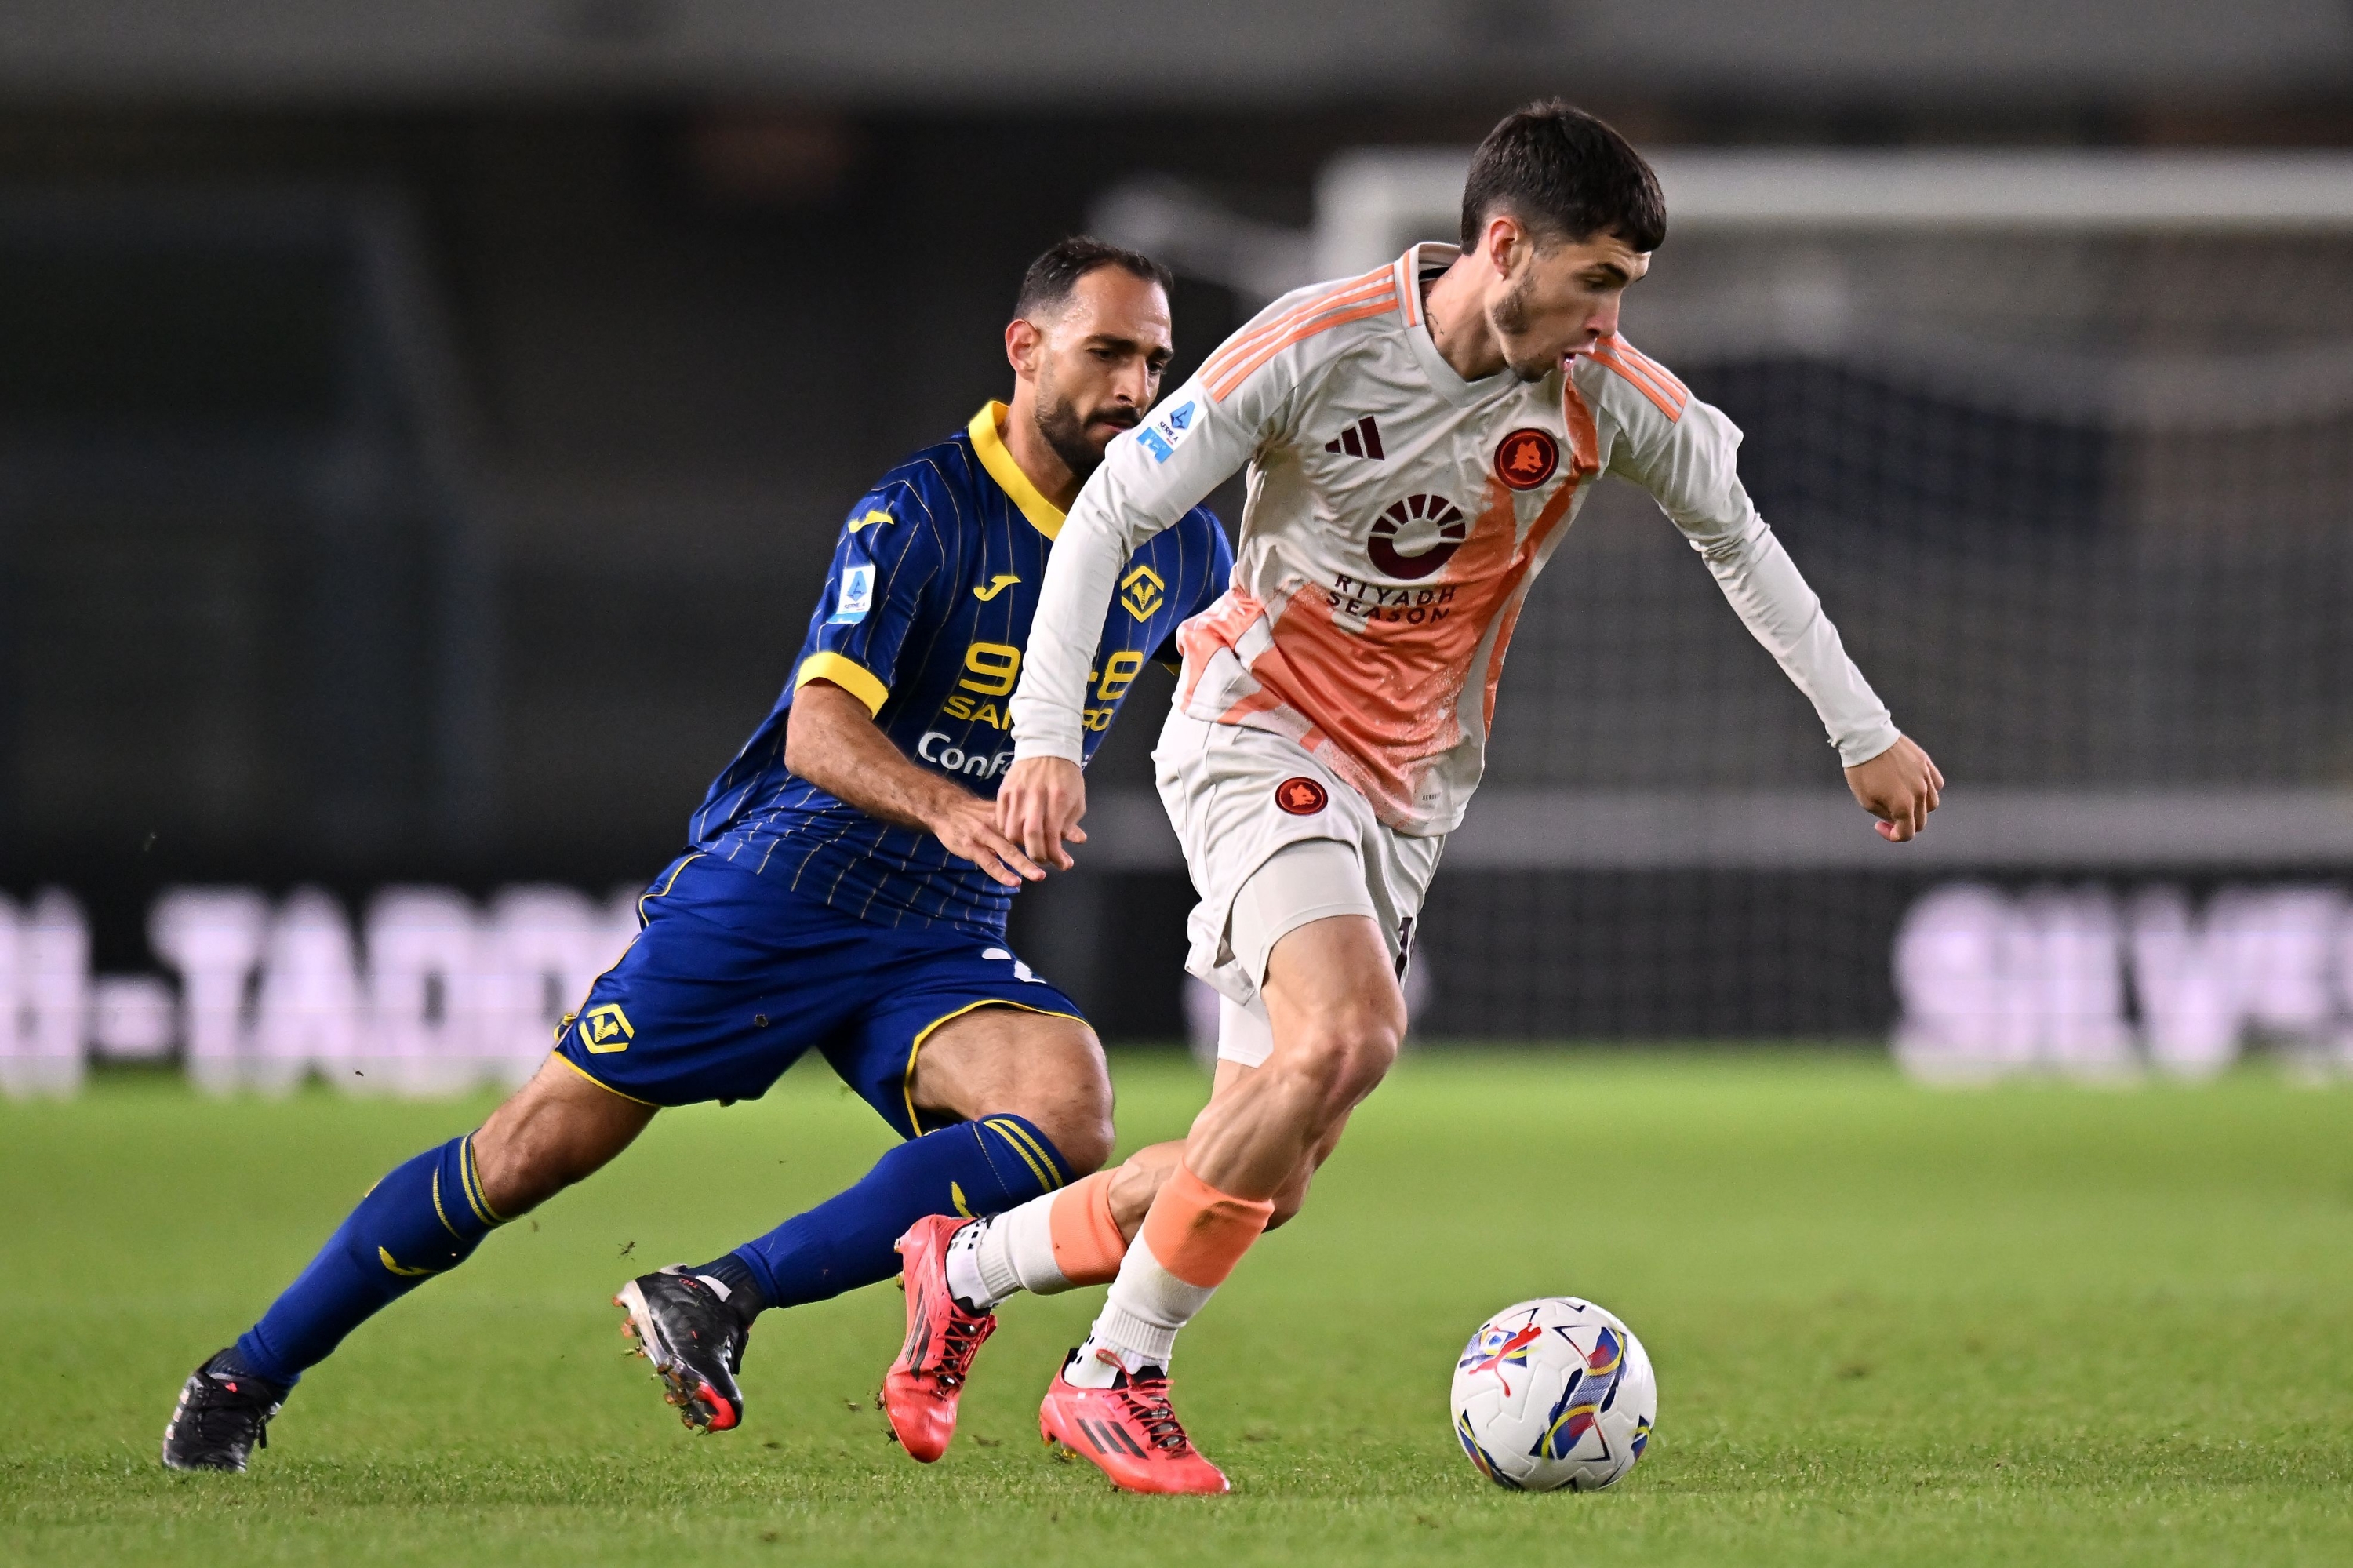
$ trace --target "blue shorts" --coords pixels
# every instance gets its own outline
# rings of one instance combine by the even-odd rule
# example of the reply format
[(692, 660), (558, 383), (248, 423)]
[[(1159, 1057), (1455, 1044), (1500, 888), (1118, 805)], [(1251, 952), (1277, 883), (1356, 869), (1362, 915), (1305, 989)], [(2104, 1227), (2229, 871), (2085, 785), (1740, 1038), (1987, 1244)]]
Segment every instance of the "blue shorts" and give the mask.
[(945, 927), (895, 928), (872, 924), (727, 863), (694, 853), (668, 866), (639, 901), (641, 930), (619, 961), (595, 982), (578, 1014), (559, 1033), (555, 1054), (586, 1077), (626, 1097), (659, 1107), (759, 1097), (800, 1056), (813, 1048), (904, 1138), (924, 1132), (909, 1087), (916, 1056), (930, 1033), (963, 1013), (993, 1005), (1080, 1020), (1080, 1009), (996, 941)]

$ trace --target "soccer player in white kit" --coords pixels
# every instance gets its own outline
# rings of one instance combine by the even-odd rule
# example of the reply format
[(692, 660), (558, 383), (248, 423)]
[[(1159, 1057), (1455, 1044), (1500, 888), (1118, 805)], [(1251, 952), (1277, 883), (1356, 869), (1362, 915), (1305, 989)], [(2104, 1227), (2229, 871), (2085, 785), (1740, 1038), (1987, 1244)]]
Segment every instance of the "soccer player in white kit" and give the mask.
[(1393, 1063), (1408, 1022), (1400, 989), (1417, 915), (1444, 842), (1477, 788), (1504, 656), (1527, 591), (1598, 478), (1613, 473), (1645, 488), (1699, 553), (1736, 611), (1817, 708), (1857, 800), (1891, 842), (1919, 832), (1944, 781), (1928, 756), (1899, 732), (1736, 477), (1737, 429), (1617, 334), (1620, 302), (1665, 234), (1663, 203), (1651, 170), (1611, 128), (1557, 101), (1507, 117), (1478, 149), (1465, 186), (1461, 248), (1425, 243), (1364, 276), (1293, 291), (1261, 313), (1111, 450), (1072, 509), (1049, 567), (1012, 712), (1017, 758), (999, 797), (1000, 829), (1040, 863), (1067, 868), (1084, 806), (1080, 726), (1097, 634), (1130, 555), (1247, 462), (1250, 483), (1231, 591), (1179, 633), (1185, 666), (1155, 758), (1159, 788), (1198, 893), (1187, 966), (1224, 998), (1218, 1086), (1185, 1140), (975, 1228), (947, 1267), (981, 1312), (1015, 1290), (1111, 1277), (1104, 1311), (1052, 1383), (1041, 1427), (1136, 1491), (1223, 1491), (1226, 1478), (1187, 1441), (1166, 1397), (1172, 1342), (1279, 1210), (1294, 1210), (1352, 1111)]

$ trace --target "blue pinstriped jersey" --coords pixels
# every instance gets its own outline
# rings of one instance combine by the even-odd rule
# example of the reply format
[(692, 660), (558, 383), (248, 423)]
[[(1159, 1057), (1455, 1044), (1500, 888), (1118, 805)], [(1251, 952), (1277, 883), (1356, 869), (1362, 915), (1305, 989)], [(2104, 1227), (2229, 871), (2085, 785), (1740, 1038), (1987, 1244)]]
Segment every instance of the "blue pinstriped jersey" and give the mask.
[[(787, 719), (797, 689), (822, 678), (858, 695), (892, 742), (914, 762), (992, 799), (1012, 758), (1009, 708), (1052, 540), (1063, 517), (1020, 472), (997, 434), (1004, 406), (991, 403), (964, 430), (903, 461), (851, 508), (790, 681), (761, 726), (712, 785), (690, 826), (694, 846), (857, 916), (888, 926), (945, 924), (1001, 937), (1013, 895), (931, 835), (873, 819), (793, 773), (783, 760)], [(1096, 655), (1083, 718), (1090, 758), (1147, 659), (1176, 663), (1175, 630), (1224, 592), (1232, 570), (1231, 547), (1213, 514), (1198, 507), (1140, 548), (1124, 567)]]

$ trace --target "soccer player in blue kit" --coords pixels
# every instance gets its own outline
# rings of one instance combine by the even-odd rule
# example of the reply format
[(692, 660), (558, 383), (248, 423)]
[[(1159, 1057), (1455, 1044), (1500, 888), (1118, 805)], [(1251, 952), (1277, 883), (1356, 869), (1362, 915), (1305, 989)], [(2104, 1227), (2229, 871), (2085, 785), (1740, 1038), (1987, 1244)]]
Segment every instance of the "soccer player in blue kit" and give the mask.
[[(1058, 243), (1029, 267), (1004, 341), (1017, 381), (1011, 406), (989, 403), (963, 431), (913, 454), (852, 506), (786, 690), (691, 818), (690, 848), (654, 879), (639, 902), (641, 932), (560, 1031), (554, 1057), (479, 1128), (415, 1157), (382, 1178), (257, 1324), (190, 1375), (163, 1441), (169, 1467), (242, 1470), (293, 1384), (370, 1315), (470, 1256), (486, 1234), (611, 1160), (664, 1106), (757, 1097), (799, 1056), (815, 1049), (904, 1139), (849, 1190), (711, 1263), (630, 1279), (615, 1299), (688, 1425), (719, 1431), (741, 1423), (740, 1366), (749, 1329), (760, 1310), (820, 1300), (900, 1272), (894, 1244), (927, 1215), (997, 1213), (1097, 1169), (1112, 1150), (1112, 1091), (1101, 1047), (1074, 1004), (1016, 958), (1004, 936), (1012, 894), (1044, 872), (997, 830), (993, 795), (1012, 758), (1008, 710), (1049, 552), (1068, 508), (1110, 442), (1150, 408), (1172, 350), (1166, 270), (1145, 256), (1081, 238)], [(1175, 630), (1225, 590), (1233, 556), (1215, 516), (1198, 508), (1133, 556), (1106, 620), (1084, 719), (1091, 754), (1147, 659), (1174, 663)]]

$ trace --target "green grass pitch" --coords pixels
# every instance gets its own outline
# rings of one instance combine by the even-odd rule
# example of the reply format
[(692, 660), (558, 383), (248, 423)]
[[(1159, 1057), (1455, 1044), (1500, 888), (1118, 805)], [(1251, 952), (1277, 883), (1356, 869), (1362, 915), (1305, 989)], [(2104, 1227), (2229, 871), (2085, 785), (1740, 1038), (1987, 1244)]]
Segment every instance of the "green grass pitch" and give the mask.
[[(162, 1080), (111, 1080), (73, 1105), (0, 1106), (0, 1558), (7, 1563), (2173, 1563), (2353, 1562), (2353, 1095), (2252, 1072), (2201, 1089), (1920, 1091), (1865, 1058), (1430, 1051), (1412, 1057), (1361, 1112), (1299, 1224), (1267, 1239), (1182, 1344), (1176, 1389), (1197, 1439), (1235, 1478), (1228, 1499), (1129, 1499), (1038, 1445), (1034, 1402), (1060, 1351), (1078, 1338), (1101, 1292), (1013, 1302), (977, 1366), (956, 1447), (925, 1469), (886, 1443), (871, 1393), (899, 1337), (900, 1297), (887, 1286), (763, 1321), (750, 1346), (745, 1429), (712, 1439), (684, 1434), (618, 1338), (609, 1291), (643, 1266), (712, 1255), (853, 1178), (888, 1135), (821, 1071), (796, 1070), (765, 1102), (669, 1114), (623, 1159), (363, 1330), (297, 1393), (248, 1478), (167, 1476), (155, 1462), (159, 1431), (187, 1368), (241, 1329), (382, 1170), (476, 1120), (487, 1105), (200, 1101)], [(1585, 1293), (1626, 1316), (1653, 1353), (1662, 1390), (1656, 1440), (1629, 1481), (1602, 1495), (1511, 1496), (1477, 1478), (1452, 1442), (1443, 1403), (1454, 1353), (1488, 1311), (1540, 1293)], [(1121, 1056), (1122, 1128), (1131, 1145), (1180, 1131), (1206, 1082), (1174, 1053)]]

